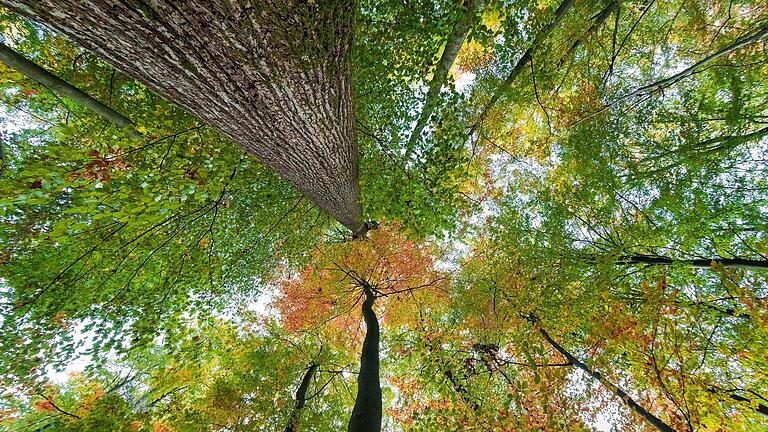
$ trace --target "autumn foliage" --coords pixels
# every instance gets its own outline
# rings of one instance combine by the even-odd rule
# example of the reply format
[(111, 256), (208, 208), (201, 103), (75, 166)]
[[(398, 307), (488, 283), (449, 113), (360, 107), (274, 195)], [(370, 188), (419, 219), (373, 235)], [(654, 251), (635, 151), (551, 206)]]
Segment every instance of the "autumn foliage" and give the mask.
[(445, 294), (446, 274), (437, 270), (431, 248), (423, 244), (409, 240), (399, 229), (396, 224), (370, 231), (367, 238), (355, 241), (318, 247), (313, 252), (311, 261), (301, 273), (290, 275), (279, 281), (279, 294), (273, 303), (287, 329), (294, 331), (322, 326), (332, 322), (333, 327), (349, 333), (358, 333), (360, 317), (357, 308), (364, 296), (361, 283), (368, 283), (379, 298), (376, 303), (378, 315), (391, 325), (397, 325), (410, 320), (416, 309), (423, 305), (436, 306), (436, 300)]

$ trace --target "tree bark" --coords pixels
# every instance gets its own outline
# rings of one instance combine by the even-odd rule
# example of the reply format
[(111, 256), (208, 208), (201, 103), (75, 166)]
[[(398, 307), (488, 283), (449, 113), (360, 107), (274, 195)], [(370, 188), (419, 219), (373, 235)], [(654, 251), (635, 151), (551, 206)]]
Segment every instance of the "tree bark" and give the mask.
[(354, 0), (283, 1), (271, 0), (247, 1), (217, 0), (204, 1), (184, 0), (0, 0), (0, 4), (52, 28), (173, 102), (180, 105), (226, 135), (275, 171), (325, 211), (357, 234), (365, 230), (359, 202), (358, 160), (350, 79), (350, 53), (355, 11)]
[(574, 356), (551, 338), (536, 319), (530, 319), (531, 322), (538, 327), (539, 332), (550, 345), (576, 367), (580, 369), (602, 384), (610, 391), (620, 398), (629, 408), (658, 430), (664, 432), (676, 432), (671, 427), (648, 411), (640, 405), (624, 391), (609, 381), (599, 372), (594, 371), (588, 366)]
[(98, 100), (28, 59), (4, 44), (0, 44), (0, 60), (11, 68), (59, 95), (67, 98), (85, 107), (121, 128), (125, 129), (128, 134), (137, 139), (143, 140), (142, 136), (135, 129), (134, 124), (131, 120)]
[(437, 103), (438, 96), (441, 89), (447, 78), (449, 72), (469, 31), (473, 16), (483, 2), (482, 0), (466, 0), (464, 6), (464, 12), (454, 24), (454, 26), (444, 48), (442, 55), (437, 64), (424, 101), (424, 105), (406, 146), (406, 151), (403, 159), (407, 162), (410, 158), (415, 146), (423, 131)]
[(348, 427), (348, 432), (381, 432), (382, 416), (382, 395), (379, 374), (379, 344), (380, 332), (377, 318), (372, 308), (375, 300), (375, 296), (372, 289), (368, 284), (363, 285), (366, 297), (362, 306), (362, 311), (366, 327), (366, 332), (361, 355), (360, 372), (357, 379), (358, 386), (355, 404), (351, 416)]
[(642, 264), (651, 265), (672, 265), (676, 264), (683, 265), (695, 268), (710, 268), (713, 261), (723, 265), (723, 268), (739, 268), (753, 270), (768, 270), (768, 260), (757, 260), (737, 258), (722, 258), (700, 259), (678, 259), (662, 256), (637, 254), (633, 255), (623, 256), (618, 258), (617, 263), (628, 265)]
[(482, 108), (475, 123), (470, 127), (469, 132), (470, 139), (478, 126), (485, 118), (492, 107), (496, 104), (503, 93), (509, 89), (526, 66), (532, 59), (532, 55), (538, 47), (560, 23), (570, 8), (575, 4), (575, 0), (563, 0), (555, 11), (555, 15), (552, 21), (542, 28), (536, 35), (528, 49), (524, 53), (518, 60), (509, 73), (505, 80), (497, 91), (493, 94), (489, 100)]
[(296, 399), (294, 408), (289, 419), (289, 421), (284, 430), (286, 432), (293, 432), (295, 431), (300, 419), (300, 414), (306, 403), (306, 395), (311, 381), (319, 366), (316, 364), (311, 364), (306, 370), (301, 383), (296, 393), (295, 399)]

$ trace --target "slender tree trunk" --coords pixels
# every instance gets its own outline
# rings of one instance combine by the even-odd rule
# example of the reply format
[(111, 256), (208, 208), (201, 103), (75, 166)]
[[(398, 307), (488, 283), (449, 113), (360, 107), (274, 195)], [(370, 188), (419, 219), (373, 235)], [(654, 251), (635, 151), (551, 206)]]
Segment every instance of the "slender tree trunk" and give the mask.
[(589, 27), (584, 35), (574, 41), (566, 54), (561, 59), (556, 66), (560, 69), (565, 63), (583, 43), (583, 41), (593, 35), (606, 21), (613, 13), (619, 13), (619, 5), (616, 0), (612, 0), (607, 6), (596, 15), (595, 15), (593, 24)]
[(374, 304), (375, 298), (373, 291), (369, 285), (363, 284), (366, 297), (362, 306), (362, 311), (366, 327), (366, 334), (362, 349), (360, 371), (357, 381), (358, 385), (356, 400), (348, 426), (348, 432), (380, 432), (382, 422), (382, 395), (379, 374), (379, 340), (380, 334), (378, 320), (372, 308)]
[(710, 268), (713, 261), (723, 265), (723, 268), (740, 268), (752, 270), (768, 270), (768, 260), (756, 260), (737, 258), (721, 258), (699, 259), (678, 259), (662, 256), (637, 254), (619, 257), (617, 261), (620, 264), (632, 265), (636, 264), (657, 265), (672, 265), (676, 264), (683, 265), (695, 268)]
[(102, 103), (93, 97), (26, 58), (4, 44), (0, 44), (0, 60), (9, 67), (19, 72), (28, 78), (40, 84), (61, 96), (68, 98), (85, 107), (121, 128), (126, 129), (127, 133), (137, 139), (143, 140), (142, 136), (135, 130), (133, 122), (128, 118)]
[(315, 364), (311, 364), (306, 370), (300, 385), (296, 393), (295, 400), (295, 405), (288, 422), (284, 430), (286, 432), (294, 432), (300, 420), (301, 412), (306, 403), (306, 395), (311, 381), (317, 370), (319, 365)]
[(643, 86), (623, 95), (608, 103), (602, 108), (575, 121), (570, 126), (578, 124), (591, 119), (612, 107), (636, 97), (649, 94), (668, 87), (692, 75), (705, 65), (710, 62), (733, 52), (744, 47), (757, 42), (768, 36), (768, 26), (764, 26), (752, 34), (738, 39), (731, 44), (698, 61), (685, 69), (675, 74), (650, 84)]
[(574, 356), (555, 341), (550, 336), (536, 319), (531, 319), (532, 323), (537, 326), (539, 332), (550, 345), (576, 367), (582, 370), (599, 382), (623, 401), (629, 408), (655, 428), (663, 432), (676, 432), (672, 428), (660, 419), (652, 414), (640, 405), (624, 391), (609, 381), (599, 372), (594, 371), (588, 366)]
[(436, 105), (440, 91), (447, 78), (449, 72), (470, 29), (471, 22), (474, 15), (483, 2), (482, 0), (466, 0), (464, 3), (464, 12), (457, 20), (447, 41), (440, 59), (437, 64), (425, 98), (423, 107), (416, 124), (407, 143), (404, 158), (405, 162), (409, 160), (416, 144), (422, 133)]
[(470, 138), (478, 126), (484, 120), (488, 113), (498, 101), (502, 94), (512, 86), (520, 74), (532, 59), (532, 55), (539, 46), (559, 24), (565, 16), (569, 9), (575, 4), (575, 0), (563, 0), (555, 11), (555, 15), (552, 21), (542, 28), (533, 40), (530, 46), (518, 60), (509, 73), (505, 80), (497, 91), (492, 96), (487, 103), (483, 106), (475, 123), (471, 126), (469, 134)]
[(359, 201), (358, 160), (350, 79), (350, 53), (356, 8), (353, 0), (284, 1), (180, 0), (0, 0), (0, 4), (48, 26), (91, 51), (96, 55), (170, 100), (182, 106), (235, 141), (244, 149), (275, 170), (287, 181), (357, 235), (365, 231)]

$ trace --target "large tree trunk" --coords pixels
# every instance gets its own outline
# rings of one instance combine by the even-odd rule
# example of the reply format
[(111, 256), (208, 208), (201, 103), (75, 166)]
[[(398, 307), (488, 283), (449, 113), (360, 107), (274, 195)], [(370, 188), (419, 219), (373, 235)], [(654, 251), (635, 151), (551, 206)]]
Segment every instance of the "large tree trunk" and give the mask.
[(348, 427), (348, 432), (381, 432), (382, 416), (382, 395), (379, 374), (379, 342), (380, 332), (377, 318), (372, 308), (375, 300), (373, 290), (366, 284), (364, 288), (366, 296), (362, 306), (362, 311), (366, 327), (366, 334), (362, 348), (360, 372), (358, 376), (358, 389), (355, 403)]
[(355, 10), (354, 0), (280, 0), (76, 0), (0, 0), (0, 4), (51, 27), (170, 100), (180, 105), (229, 137), (270, 167), (324, 210), (357, 234), (366, 229), (360, 218), (357, 151), (350, 83), (350, 56)]

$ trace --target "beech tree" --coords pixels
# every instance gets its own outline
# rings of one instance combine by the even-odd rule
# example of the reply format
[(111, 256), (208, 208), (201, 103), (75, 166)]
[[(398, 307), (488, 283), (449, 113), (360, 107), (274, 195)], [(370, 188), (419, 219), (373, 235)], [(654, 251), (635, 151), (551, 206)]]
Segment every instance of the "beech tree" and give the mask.
[(762, 430), (768, 417), (767, 340), (768, 336), (768, 168), (767, 9), (758, 1), (509, 0), (259, 1), (53, 1), (0, 0), (0, 385), (0, 427), (13, 431), (357, 431), (402, 430), (639, 431)]
[(352, 2), (292, 3), (260, 2), (253, 6), (230, 3), (165, 3), (128, 5), (110, 1), (72, 4), (53, 2), (3, 2), (6, 6), (48, 25), (200, 118), (229, 137), (270, 167), (356, 234), (364, 232), (359, 201), (358, 168), (349, 67), (355, 13)]

